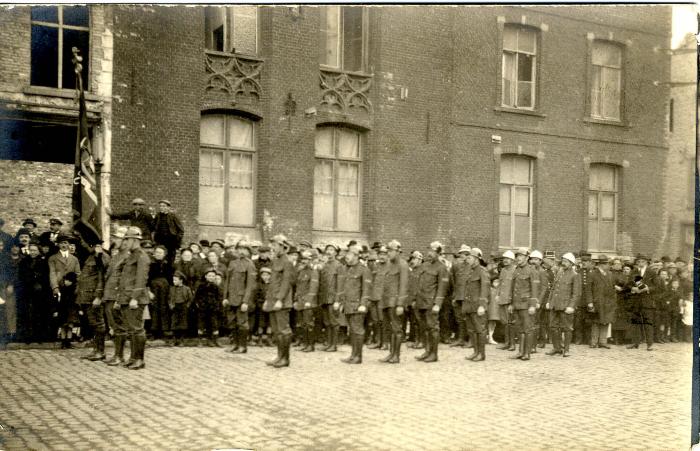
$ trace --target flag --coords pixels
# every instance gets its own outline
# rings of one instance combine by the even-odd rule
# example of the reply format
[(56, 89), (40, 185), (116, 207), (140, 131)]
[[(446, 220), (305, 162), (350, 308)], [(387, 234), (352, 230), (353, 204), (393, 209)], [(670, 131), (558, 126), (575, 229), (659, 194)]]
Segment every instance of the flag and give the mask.
[(78, 50), (73, 48), (76, 79), (76, 88), (78, 92), (79, 108), (78, 127), (72, 195), (73, 229), (82, 239), (89, 243), (101, 242), (100, 209), (100, 204), (98, 196), (96, 171), (90, 142), (86, 103), (82, 80), (82, 58), (78, 54)]

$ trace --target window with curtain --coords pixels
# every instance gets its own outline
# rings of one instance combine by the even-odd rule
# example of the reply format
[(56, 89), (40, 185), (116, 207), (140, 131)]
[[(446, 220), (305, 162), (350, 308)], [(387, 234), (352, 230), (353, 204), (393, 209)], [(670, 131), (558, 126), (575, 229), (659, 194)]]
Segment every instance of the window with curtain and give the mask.
[(502, 105), (513, 108), (534, 109), (536, 98), (537, 31), (531, 28), (514, 25), (505, 25), (503, 33), (502, 78)]
[(90, 61), (90, 15), (88, 6), (32, 6), (31, 11), (31, 68), (30, 85), (68, 89), (74, 89), (76, 85), (76, 76), (72, 60), (72, 47), (78, 48), (83, 59), (82, 63), (83, 67), (82, 78), (84, 88), (88, 89)]
[(365, 10), (362, 6), (341, 6), (328, 5), (319, 7), (320, 17), (320, 39), (319, 56), (320, 64), (327, 67), (350, 71), (364, 71), (364, 55), (366, 51), (366, 43), (364, 37), (364, 31), (366, 27)]
[(201, 120), (200, 133), (199, 202), (199, 219), (200, 223), (249, 226), (254, 224), (255, 178), (255, 143), (254, 122), (232, 115), (211, 114), (203, 116)]
[(231, 53), (239, 53), (253, 55), (257, 54), (258, 40), (258, 8), (254, 5), (238, 5), (222, 7), (211, 6), (204, 8), (205, 20), (205, 49)]
[(501, 157), (500, 172), (499, 207), (499, 246), (508, 248), (531, 247), (532, 224), (533, 184), (533, 161), (529, 157), (505, 155)]
[(361, 151), (362, 141), (360, 133), (353, 130), (335, 127), (323, 127), (316, 130), (315, 145), (315, 151), (316, 161), (314, 175), (314, 190), (313, 223), (314, 228), (319, 230), (360, 231), (360, 193)]
[(622, 49), (619, 45), (602, 41), (593, 41), (592, 54), (591, 106), (591, 116), (595, 118), (616, 120), (620, 120), (622, 81)]
[(588, 250), (593, 251), (616, 251), (616, 236), (618, 189), (618, 172), (617, 167), (605, 164), (595, 164), (590, 167), (588, 202)]

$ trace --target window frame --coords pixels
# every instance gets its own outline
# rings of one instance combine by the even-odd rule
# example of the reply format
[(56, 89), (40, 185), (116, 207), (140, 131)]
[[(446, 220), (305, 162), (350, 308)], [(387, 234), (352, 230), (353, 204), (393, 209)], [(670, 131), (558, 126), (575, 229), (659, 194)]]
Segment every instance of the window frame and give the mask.
[[(49, 5), (57, 7), (57, 22), (47, 22), (31, 19), (31, 8), (38, 5), (30, 6), (30, 36), (34, 25), (53, 28), (58, 30), (58, 48), (54, 50), (58, 53), (57, 69), (58, 73), (57, 80), (57, 86), (53, 86), (31, 85), (32, 57), (30, 49), (30, 86), (52, 89), (71, 90), (76, 88), (63, 88), (63, 68), (64, 64), (63, 57), (63, 50), (64, 42), (63, 30), (70, 30), (88, 32), (88, 55), (81, 55), (83, 59), (87, 58), (88, 62), (88, 72), (85, 76), (84, 91), (89, 91), (91, 86), (90, 79), (93, 68), (92, 61), (92, 52), (93, 42), (91, 30), (92, 30), (92, 19), (93, 19), (89, 5), (86, 6), (88, 14), (88, 27), (73, 25), (68, 25), (63, 23), (63, 12), (64, 6), (83, 6), (81, 5)], [(72, 62), (67, 63), (72, 65)]]
[[(202, 156), (202, 150), (209, 152), (223, 152), (223, 157), (224, 190), (223, 199), (223, 223), (199, 220), (199, 209), (198, 212), (198, 223), (202, 225), (236, 227), (254, 227), (256, 222), (257, 212), (257, 162), (258, 158), (257, 151), (258, 142), (257, 131), (257, 121), (241, 115), (222, 113), (203, 113), (200, 118), (200, 122), (206, 117), (213, 117), (220, 116), (224, 118), (224, 145), (209, 144), (202, 143), (200, 136), (199, 151), (200, 160)], [(229, 206), (231, 185), (230, 180), (230, 157), (234, 154), (240, 154), (251, 155), (252, 177), (252, 182), (251, 186), (253, 199), (251, 217), (251, 222), (247, 224), (230, 222), (230, 210)], [(244, 148), (229, 145), (229, 118), (232, 118), (250, 123), (252, 130), (252, 148)], [(198, 188), (202, 186), (198, 165)]]
[[(326, 8), (339, 8), (338, 41), (338, 54), (339, 66), (333, 66), (324, 64), (319, 61), (319, 65), (322, 70), (349, 73), (367, 74), (368, 68), (368, 26), (369, 22), (368, 9), (363, 5), (355, 5), (349, 4), (339, 5), (325, 4), (318, 7), (319, 14), (319, 18)], [(355, 7), (362, 8), (362, 27), (361, 60), (361, 66), (359, 70), (349, 70), (344, 67), (344, 52), (345, 32), (343, 7)], [(319, 45), (321, 44), (320, 39), (322, 35), (322, 31), (319, 26), (318, 34), (319, 36)]]
[(219, 52), (231, 55), (240, 55), (257, 57), (260, 52), (260, 33), (261, 13), (259, 5), (255, 5), (256, 17), (255, 44), (255, 52), (251, 53), (238, 51), (232, 52), (230, 50), (235, 47), (232, 34), (234, 26), (233, 14), (234, 10), (232, 8), (239, 6), (251, 6), (249, 5), (223, 5), (221, 6), (209, 5), (204, 7), (205, 21), (208, 9), (222, 9), (224, 12), (224, 50), (217, 50), (207, 47), (207, 33), (211, 33), (213, 30), (207, 30), (205, 22), (205, 29), (204, 50), (208, 52)]
[[(501, 62), (499, 86), (499, 98), (498, 102), (499, 108), (510, 110), (528, 112), (538, 112), (540, 103), (539, 93), (540, 87), (540, 54), (542, 49), (541, 36), (541, 30), (533, 26), (510, 22), (502, 24), (500, 36), (500, 48)], [(517, 106), (518, 90), (518, 56), (520, 53), (533, 56), (532, 75), (533, 84), (531, 89), (532, 103), (532, 107)], [(531, 31), (534, 35), (534, 52), (530, 52), (506, 49), (504, 43), (506, 34), (509, 29), (515, 29), (518, 33), (521, 29)], [(514, 105), (509, 105), (504, 102), (505, 91), (505, 71), (506, 53), (514, 54), (516, 63), (514, 67), (515, 77), (515, 86)]]
[[(586, 201), (586, 247), (589, 252), (616, 252), (617, 248), (617, 233), (619, 221), (620, 187), (620, 170), (618, 166), (612, 164), (602, 163), (593, 163), (589, 166), (585, 203)], [(614, 179), (614, 190), (592, 189), (590, 184), (593, 173), (596, 169), (604, 167), (613, 169)], [(612, 222), (613, 226), (613, 249), (605, 249), (600, 247), (600, 226), (602, 222)], [(613, 195), (614, 202), (613, 209), (614, 217), (613, 221), (604, 221), (601, 214), (602, 208), (602, 201), (603, 195)], [(597, 247), (594, 248), (590, 239), (592, 219), (590, 217), (590, 195), (596, 194), (596, 224), (595, 228), (597, 243)]]
[[(588, 70), (589, 74), (588, 79), (588, 116), (591, 120), (598, 121), (616, 123), (622, 123), (624, 116), (624, 107), (625, 67), (625, 60), (626, 50), (624, 45), (619, 42), (603, 39), (592, 39), (590, 42), (589, 61)], [(612, 117), (594, 115), (593, 108), (593, 91), (595, 87), (593, 83), (595, 70), (596, 67), (606, 68), (619, 71), (619, 79), (618, 114), (618, 118)], [(596, 45), (612, 46), (618, 49), (620, 53), (620, 67), (618, 68), (611, 66), (594, 64), (593, 57)]]
[[(362, 231), (363, 199), (363, 148), (365, 144), (364, 132), (349, 127), (334, 125), (318, 126), (315, 131), (317, 134), (320, 130), (327, 129), (332, 130), (332, 140), (333, 156), (317, 155), (314, 143), (314, 168), (313, 195), (316, 196), (316, 189), (315, 170), (316, 166), (320, 161), (332, 163), (332, 183), (333, 209), (332, 214), (333, 220), (333, 224), (332, 228), (325, 228), (317, 226), (314, 222), (313, 217), (315, 217), (314, 207), (312, 204), (312, 229), (315, 231), (328, 232), (357, 233)], [(357, 230), (347, 230), (338, 228), (338, 204), (339, 166), (344, 163), (358, 164), (357, 178), (358, 226)], [(343, 130), (352, 132), (357, 134), (359, 147), (358, 152), (358, 158), (343, 157), (339, 157), (338, 130)]]
[[(498, 193), (498, 204), (497, 211), (499, 228), (499, 232), (496, 237), (499, 249), (512, 249), (523, 246), (522, 244), (515, 245), (515, 220), (516, 214), (513, 206), (515, 197), (514, 194), (518, 188), (527, 188), (529, 193), (528, 206), (529, 213), (528, 242), (525, 247), (532, 248), (533, 236), (533, 228), (535, 212), (534, 209), (535, 184), (535, 159), (529, 156), (517, 154), (505, 154), (501, 156), (499, 164)], [(503, 163), (504, 159), (522, 159), (527, 161), (529, 166), (529, 184), (525, 185), (502, 181), (503, 173)], [(500, 242), (500, 217), (506, 215), (501, 212), (500, 195), (500, 189), (504, 186), (508, 186), (510, 199), (509, 211), (510, 221), (510, 237), (508, 245)]]

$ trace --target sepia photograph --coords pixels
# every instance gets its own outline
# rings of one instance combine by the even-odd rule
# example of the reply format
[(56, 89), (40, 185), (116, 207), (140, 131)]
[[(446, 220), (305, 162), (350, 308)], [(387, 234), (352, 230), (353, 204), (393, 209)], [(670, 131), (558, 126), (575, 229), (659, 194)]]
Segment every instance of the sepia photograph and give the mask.
[(691, 450), (700, 440), (700, 365), (697, 248), (698, 4), (410, 4), (348, 3), (275, 4), (89, 3), (0, 4), (0, 450), (310, 450), (317, 451)]

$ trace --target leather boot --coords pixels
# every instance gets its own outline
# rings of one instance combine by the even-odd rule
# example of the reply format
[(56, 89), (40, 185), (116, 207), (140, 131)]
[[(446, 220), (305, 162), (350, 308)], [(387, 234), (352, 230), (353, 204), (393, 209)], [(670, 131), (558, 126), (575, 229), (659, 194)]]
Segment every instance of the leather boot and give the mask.
[(486, 344), (488, 340), (488, 336), (485, 332), (484, 334), (476, 334), (476, 341), (479, 351), (478, 355), (471, 361), (476, 362), (485, 360), (485, 350)]
[(516, 347), (515, 345), (516, 331), (512, 325), (513, 324), (509, 325), (510, 330), (509, 337), (509, 346), (507, 350), (510, 351), (515, 351)]
[(392, 333), (391, 338), (393, 345), (393, 351), (390, 355), (390, 360), (389, 358), (388, 363), (392, 364), (396, 364), (400, 363), (400, 349), (402, 342), (402, 335), (399, 331), (399, 333)]
[(560, 354), (562, 353), (561, 346), (561, 329), (553, 329), (550, 331), (550, 335), (553, 347), (550, 351), (546, 352), (545, 354), (550, 356)]
[(569, 351), (569, 346), (571, 342), (572, 336), (572, 332), (570, 331), (565, 331), (564, 334), (564, 340), (562, 354), (563, 357), (567, 357), (570, 356)]
[(276, 367), (274, 368), (288, 367), (290, 363), (290, 355), (289, 355), (291, 343), (291, 335), (283, 335), (280, 340), (281, 344), (281, 348), (282, 358), (271, 366)]
[(470, 341), (476, 345), (473, 348), (473, 352), (465, 358), (468, 360), (473, 360), (477, 357), (478, 357), (479, 353), (478, 342), (477, 344), (478, 338), (476, 333), (469, 332)]
[(524, 340), (523, 349), (523, 355), (521, 356), (521, 360), (530, 360), (530, 355), (532, 347), (531, 331), (521, 335), (522, 339)]
[(509, 357), (512, 359), (519, 359), (523, 357), (524, 353), (525, 336), (526, 334), (525, 333), (521, 333), (519, 337), (519, 342), (518, 351), (516, 355)]
[(247, 329), (239, 329), (238, 332), (238, 342), (239, 348), (238, 353), (244, 354), (247, 353), (247, 341), (249, 330)]
[(93, 341), (94, 340), (95, 347), (93, 355), (87, 357), (87, 360), (91, 361), (95, 361), (104, 360), (106, 357), (104, 352), (105, 342), (105, 334), (99, 332), (95, 334)]
[(332, 342), (332, 327), (330, 326), (326, 326), (326, 341), (323, 348), (320, 350), (324, 351), (328, 351), (330, 349)]
[(502, 350), (509, 350), (511, 343), (511, 329), (510, 325), (506, 324), (504, 327), (504, 343), (500, 346), (497, 347), (497, 349)]
[(306, 328), (306, 340), (307, 346), (301, 351), (306, 352), (314, 352), (315, 350), (314, 338), (313, 331), (313, 326)]
[[(124, 359), (124, 361), (121, 365), (126, 367), (132, 364), (136, 359), (136, 357), (135, 344), (133, 339), (130, 335), (129, 339), (130, 347), (130, 354), (128, 359)], [(126, 340), (126, 336), (124, 339)]]
[(390, 329), (388, 332), (384, 323), (381, 331), (382, 341), (381, 351), (382, 350), (389, 350), (391, 353), (391, 348), (392, 338), (391, 338), (393, 334)]
[(323, 349), (327, 352), (336, 352), (337, 350), (337, 346), (338, 336), (339, 326), (331, 326), (330, 331), (330, 341), (329, 345), (327, 349)]
[(353, 362), (351, 363), (356, 364), (361, 364), (362, 362), (362, 350), (364, 343), (364, 339), (363, 334), (355, 334), (356, 341), (355, 358)]
[(448, 346), (451, 347), (464, 347), (466, 346), (465, 335), (466, 335), (464, 329), (465, 329), (463, 321), (459, 321), (461, 322), (458, 322), (458, 340)]
[(131, 339), (134, 344), (135, 360), (126, 368), (133, 370), (139, 370), (145, 368), (144, 356), (145, 348), (146, 337), (138, 335), (136, 336), (132, 336)]
[(116, 366), (120, 365), (124, 363), (123, 354), (125, 337), (121, 336), (114, 336), (114, 355), (110, 359), (106, 361), (107, 365), (112, 366)]
[(430, 354), (431, 346), (431, 335), (429, 331), (427, 331), (422, 335), (424, 335), (425, 349), (423, 353), (418, 356), (415, 357), (416, 360), (422, 361), (427, 358)]
[(427, 363), (438, 362), (438, 350), (439, 336), (439, 332), (435, 331), (428, 334), (430, 338), (430, 354), (422, 361)]
[(239, 336), (238, 329), (236, 329), (231, 332), (230, 340), (233, 345), (231, 348), (227, 349), (226, 352), (233, 353), (237, 352), (239, 348)]
[(394, 344), (393, 333), (390, 337), (389, 346), (389, 354), (385, 357), (379, 360), (380, 362), (384, 363), (388, 363), (393, 359), (394, 355)]
[(381, 322), (378, 322), (373, 324), (374, 336), (374, 343), (369, 345), (367, 349), (381, 349), (383, 343), (382, 340), (382, 327)]
[(281, 343), (279, 334), (274, 334), (273, 339), (274, 342), (277, 348), (277, 355), (275, 359), (271, 361), (267, 361), (266, 363), (269, 367), (274, 365), (281, 360), (282, 356)]
[(351, 354), (349, 357), (341, 359), (341, 362), (346, 363), (354, 363), (353, 361), (355, 360), (356, 356), (356, 334), (350, 334), (351, 344)]

